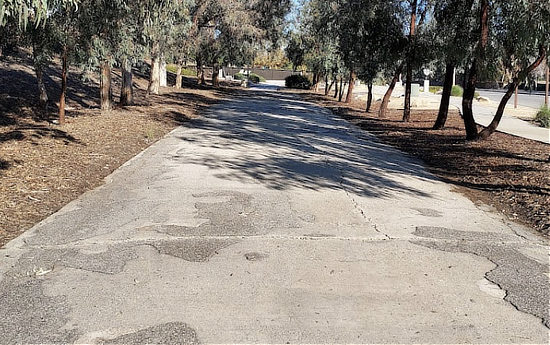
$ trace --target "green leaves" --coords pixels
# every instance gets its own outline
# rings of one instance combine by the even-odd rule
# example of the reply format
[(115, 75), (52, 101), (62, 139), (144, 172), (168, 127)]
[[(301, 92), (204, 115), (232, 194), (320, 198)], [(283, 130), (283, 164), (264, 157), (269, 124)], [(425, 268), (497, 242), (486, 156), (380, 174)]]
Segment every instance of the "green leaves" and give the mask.
[(48, 17), (50, 11), (59, 7), (59, 6), (76, 5), (80, 0), (4, 0), (0, 0), (0, 26), (5, 26), (9, 20), (16, 20), (19, 25), (24, 29), (31, 22), (38, 26), (44, 24)]

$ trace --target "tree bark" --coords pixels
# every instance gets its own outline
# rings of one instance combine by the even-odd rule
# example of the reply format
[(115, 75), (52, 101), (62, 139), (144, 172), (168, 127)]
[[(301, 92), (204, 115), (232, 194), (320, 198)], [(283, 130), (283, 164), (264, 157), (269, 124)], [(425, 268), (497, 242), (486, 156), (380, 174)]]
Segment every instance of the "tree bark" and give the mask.
[(177, 89), (181, 89), (182, 87), (182, 78), (183, 80), (182, 73), (182, 68), (181, 64), (178, 64), (176, 76), (175, 87)]
[[(467, 140), (478, 140), (478, 131), (473, 114), (473, 99), (475, 95), (476, 86), (478, 75), (478, 59), (474, 57), (472, 60), (465, 87), (462, 104), (463, 108), (463, 118), (465, 126)], [(481, 0), (480, 21), (480, 39), (478, 47), (478, 55), (482, 62), (485, 58), (485, 50), (488, 43), (489, 29), (488, 20), (489, 0)]]
[(312, 81), (312, 85), (311, 89), (315, 92), (317, 92), (319, 81), (319, 76), (317, 72), (314, 72)]
[(543, 62), (546, 57), (546, 51), (542, 46), (540, 49), (539, 56), (531, 65), (524, 70), (519, 73), (519, 75), (514, 78), (512, 83), (508, 87), (507, 91), (501, 100), (500, 104), (494, 117), (491, 123), (484, 129), (479, 133), (478, 138), (481, 139), (486, 139), (496, 131), (501, 120), (507, 104), (510, 99), (519, 86), (520, 80), (524, 80), (527, 76)]
[(108, 112), (112, 110), (112, 94), (111, 71), (111, 67), (109, 61), (103, 61), (101, 64), (100, 95), (101, 112)]
[(396, 84), (403, 69), (403, 63), (401, 63), (396, 70), (396, 71), (389, 85), (389, 87), (383, 98), (379, 111), (379, 117), (381, 118), (385, 118), (386, 116), (388, 105), (392, 94)]
[(129, 59), (123, 59), (122, 64), (122, 82), (120, 98), (120, 104), (123, 106), (130, 106), (134, 105), (133, 84), (133, 80), (132, 65)]
[(368, 84), (368, 92), (367, 101), (366, 112), (370, 112), (372, 104), (373, 96), (373, 84), (374, 83), (370, 82)]
[(160, 58), (157, 56), (153, 55), (151, 63), (150, 80), (149, 78), (148, 94), (154, 94), (158, 95), (160, 91)]
[(197, 69), (197, 83), (201, 85), (205, 85), (206, 84), (205, 79), (205, 75), (203, 67), (202, 60), (201, 59), (197, 59), (196, 61)]
[(213, 67), (212, 80), (212, 85), (215, 87), (219, 87), (219, 66), (216, 64), (215, 63)]
[(342, 102), (344, 91), (345, 87), (343, 79), (345, 78), (341, 77), (340, 80), (340, 88), (338, 101), (341, 102)]
[(349, 104), (352, 102), (353, 98), (353, 92), (356, 80), (356, 75), (354, 71), (351, 71), (350, 74), (349, 81), (349, 85), (347, 94), (346, 98), (345, 103)]
[(166, 62), (163, 56), (162, 56), (160, 60), (159, 69), (160, 67), (159, 80), (159, 86), (162, 87), (167, 87), (167, 68)]
[(434, 130), (438, 130), (443, 129), (446, 123), (448, 117), (448, 113), (454, 78), (455, 67), (453, 63), (446, 63), (446, 72), (444, 82), (443, 92), (437, 119), (433, 127)]
[(68, 48), (66, 45), (63, 47), (62, 60), (62, 64), (61, 87), (61, 91), (59, 105), (59, 118), (58, 120), (60, 125), (63, 125), (65, 122), (65, 111), (66, 99), (67, 87), (68, 65)]
[(477, 78), (477, 63), (476, 59), (474, 59), (468, 73), (468, 77), (464, 91), (462, 103), (463, 111), (463, 118), (465, 126), (467, 140), (476, 140), (478, 137), (478, 133), (477, 126), (473, 114), (473, 100), (475, 93)]
[(337, 98), (339, 94), (339, 85), (338, 78), (337, 76), (334, 78), (335, 82), (335, 89), (334, 98)]
[(549, 101), (550, 83), (550, 59), (547, 59), (546, 66), (546, 76), (545, 95), (545, 104), (546, 106), (550, 106)]
[(46, 109), (49, 99), (44, 82), (43, 77), (43, 68), (41, 65), (37, 65), (36, 67), (35, 65), (35, 71), (37, 80), (37, 84), (39, 92), (39, 105), (41, 109)]
[(417, 8), (418, 0), (412, 0), (411, 5), (411, 18), (409, 38), (408, 51), (407, 57), (406, 80), (403, 122), (410, 122), (411, 112), (411, 99), (412, 77), (412, 65), (414, 48), (413, 46), (416, 27)]

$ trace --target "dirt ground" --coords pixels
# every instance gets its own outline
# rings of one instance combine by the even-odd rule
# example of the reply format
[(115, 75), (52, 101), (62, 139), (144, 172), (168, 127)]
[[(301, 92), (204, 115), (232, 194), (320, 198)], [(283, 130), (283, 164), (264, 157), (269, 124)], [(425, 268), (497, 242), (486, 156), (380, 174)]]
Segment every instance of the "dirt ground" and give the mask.
[[(145, 96), (147, 82), (143, 74), (135, 76), (136, 96), (136, 106), (123, 108), (118, 107), (108, 114), (101, 114), (98, 108), (98, 89), (95, 81), (83, 82), (76, 71), (72, 71), (69, 86), (67, 123), (62, 126), (54, 124), (57, 109), (55, 103), (51, 103), (47, 112), (37, 111), (37, 90), (33, 73), (26, 61), (0, 61), (0, 247), (26, 230), (55, 212), (81, 194), (102, 184), (104, 178), (121, 165), (179, 125), (197, 118), (202, 110), (224, 98), (233, 89), (226, 86), (219, 89), (197, 86), (194, 80), (188, 78), (183, 89), (163, 88), (160, 96)], [(55, 66), (47, 71), (46, 83), (51, 99), (57, 100), (59, 95), (59, 69)], [(113, 90), (119, 90), (120, 75), (115, 72)]]
[(529, 226), (546, 235), (550, 235), (550, 145), (497, 132), (486, 141), (466, 142), (463, 122), (457, 110), (450, 111), (446, 128), (438, 132), (431, 129), (437, 116), (437, 111), (412, 111), (413, 122), (407, 123), (401, 122), (402, 110), (389, 110), (387, 119), (379, 119), (377, 115), (379, 103), (375, 103), (370, 113), (365, 113), (365, 102), (355, 101), (349, 106), (336, 102), (333, 98), (307, 93), (304, 97), (323, 105), (361, 128), (374, 134), (383, 141), (423, 160), (430, 171), (445, 181), (456, 186), (458, 190), (475, 202), (480, 202), (491, 206), (511, 219)]

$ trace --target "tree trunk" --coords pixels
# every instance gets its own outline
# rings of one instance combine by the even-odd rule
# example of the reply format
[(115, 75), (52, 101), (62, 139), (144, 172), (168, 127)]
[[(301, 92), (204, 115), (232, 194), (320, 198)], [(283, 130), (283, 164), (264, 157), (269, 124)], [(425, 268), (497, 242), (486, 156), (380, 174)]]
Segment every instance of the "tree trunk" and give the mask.
[(341, 77), (340, 80), (340, 88), (338, 101), (341, 102), (342, 102), (344, 92), (345, 88), (345, 85), (343, 79), (345, 78)]
[(65, 123), (65, 111), (66, 99), (67, 87), (68, 65), (68, 48), (66, 45), (63, 47), (62, 62), (61, 88), (60, 102), (59, 100), (59, 124), (62, 125)]
[(160, 87), (167, 87), (167, 68), (166, 62), (163, 56), (162, 56), (160, 60), (159, 69), (160, 67), (159, 79), (159, 83)]
[(411, 116), (411, 104), (412, 82), (412, 67), (410, 61), (408, 64), (407, 62), (406, 75), (406, 84), (405, 91), (404, 108), (403, 119), (401, 119), (405, 122), (410, 122)]
[(201, 59), (197, 59), (196, 61), (197, 69), (197, 83), (201, 85), (205, 85), (206, 84), (205, 79), (205, 75), (203, 67), (202, 60)]
[(324, 94), (325, 96), (328, 95), (329, 89), (329, 81), (328, 74), (326, 74), (324, 80), (325, 78), (325, 87)]
[(392, 94), (403, 68), (403, 63), (401, 63), (396, 70), (396, 71), (389, 85), (389, 87), (383, 98), (379, 111), (379, 117), (381, 118), (385, 118), (386, 116), (388, 105)]
[(317, 72), (314, 72), (313, 78), (312, 81), (312, 87), (311, 89), (315, 92), (317, 92), (319, 81), (319, 76)]
[(182, 87), (182, 79), (183, 81), (182, 72), (182, 68), (181, 64), (178, 64), (176, 76), (175, 87), (177, 89), (181, 89)]
[[(473, 57), (464, 90), (462, 105), (463, 107), (463, 118), (465, 126), (467, 140), (478, 140), (478, 131), (473, 114), (473, 100), (475, 93), (478, 74), (477, 59)], [(488, 43), (489, 29), (488, 20), (489, 0), (481, 0), (480, 21), (480, 38), (478, 48), (478, 55), (480, 59), (485, 60), (485, 51)]]
[(434, 130), (438, 130), (443, 129), (446, 123), (448, 115), (448, 111), (449, 107), (453, 84), (455, 67), (453, 63), (447, 63), (446, 68), (446, 72), (444, 82), (443, 92), (438, 115), (437, 119), (433, 127)]
[(338, 78), (337, 76), (334, 78), (335, 82), (335, 89), (334, 98), (337, 98), (339, 94), (339, 85)]
[(330, 81), (330, 85), (328, 82), (328, 76), (327, 79), (327, 87), (325, 91), (325, 96), (328, 96), (334, 85), (334, 79)]
[(149, 84), (148, 89), (148, 94), (154, 94), (158, 95), (160, 91), (160, 58), (157, 56), (153, 55), (151, 64), (151, 68)]
[(350, 74), (349, 81), (349, 85), (347, 94), (345, 102), (346, 103), (350, 104), (352, 102), (353, 98), (353, 92), (356, 80), (356, 76), (355, 72), (351, 71)]
[(216, 64), (215, 63), (213, 67), (212, 80), (212, 85), (215, 87), (219, 87), (219, 66)]
[(39, 92), (39, 105), (41, 109), (46, 109), (49, 99), (44, 82), (43, 77), (43, 68), (40, 64), (35, 66), (35, 71), (37, 79), (37, 84)]
[(370, 82), (368, 84), (368, 92), (367, 101), (366, 112), (370, 112), (372, 104), (373, 96), (373, 84), (374, 83)]
[(550, 106), (549, 101), (550, 83), (550, 60), (547, 60), (546, 65), (546, 76), (545, 95), (545, 104), (546, 106)]
[(109, 61), (105, 61), (101, 63), (100, 95), (101, 112), (108, 112), (112, 110), (112, 94), (111, 71), (111, 67)]
[(412, 0), (411, 5), (411, 18), (408, 51), (407, 58), (406, 81), (405, 96), (404, 107), (403, 122), (409, 122), (411, 117), (411, 105), (412, 71), (412, 62), (414, 59), (413, 55), (414, 51), (414, 46), (413, 46), (416, 27), (417, 7), (418, 0)]
[(478, 133), (477, 126), (473, 114), (473, 100), (475, 93), (477, 78), (477, 62), (474, 58), (468, 74), (468, 77), (464, 91), (462, 103), (463, 111), (463, 118), (465, 126), (467, 140), (476, 140), (478, 137)]
[(501, 100), (495, 116), (489, 126), (484, 129), (479, 133), (478, 138), (482, 139), (486, 139), (496, 131), (504, 113), (506, 106), (512, 95), (516, 92), (519, 85), (520, 80), (524, 80), (527, 76), (543, 62), (546, 57), (546, 50), (542, 47), (540, 48), (539, 57), (531, 65), (524, 70), (519, 73), (519, 75), (514, 78), (512, 83), (509, 86), (507, 91)]
[(122, 82), (120, 98), (120, 104), (123, 106), (130, 106), (134, 105), (133, 86), (133, 80), (132, 65), (129, 59), (123, 59), (122, 64)]

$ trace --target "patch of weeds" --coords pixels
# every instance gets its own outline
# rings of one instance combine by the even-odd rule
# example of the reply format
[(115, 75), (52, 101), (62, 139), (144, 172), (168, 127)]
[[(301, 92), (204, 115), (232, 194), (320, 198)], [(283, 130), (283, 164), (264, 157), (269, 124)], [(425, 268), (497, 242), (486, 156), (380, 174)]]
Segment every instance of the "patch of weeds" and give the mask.
[(540, 109), (536, 116), (535, 120), (543, 127), (548, 128), (550, 128), (550, 109), (547, 105), (543, 105)]

